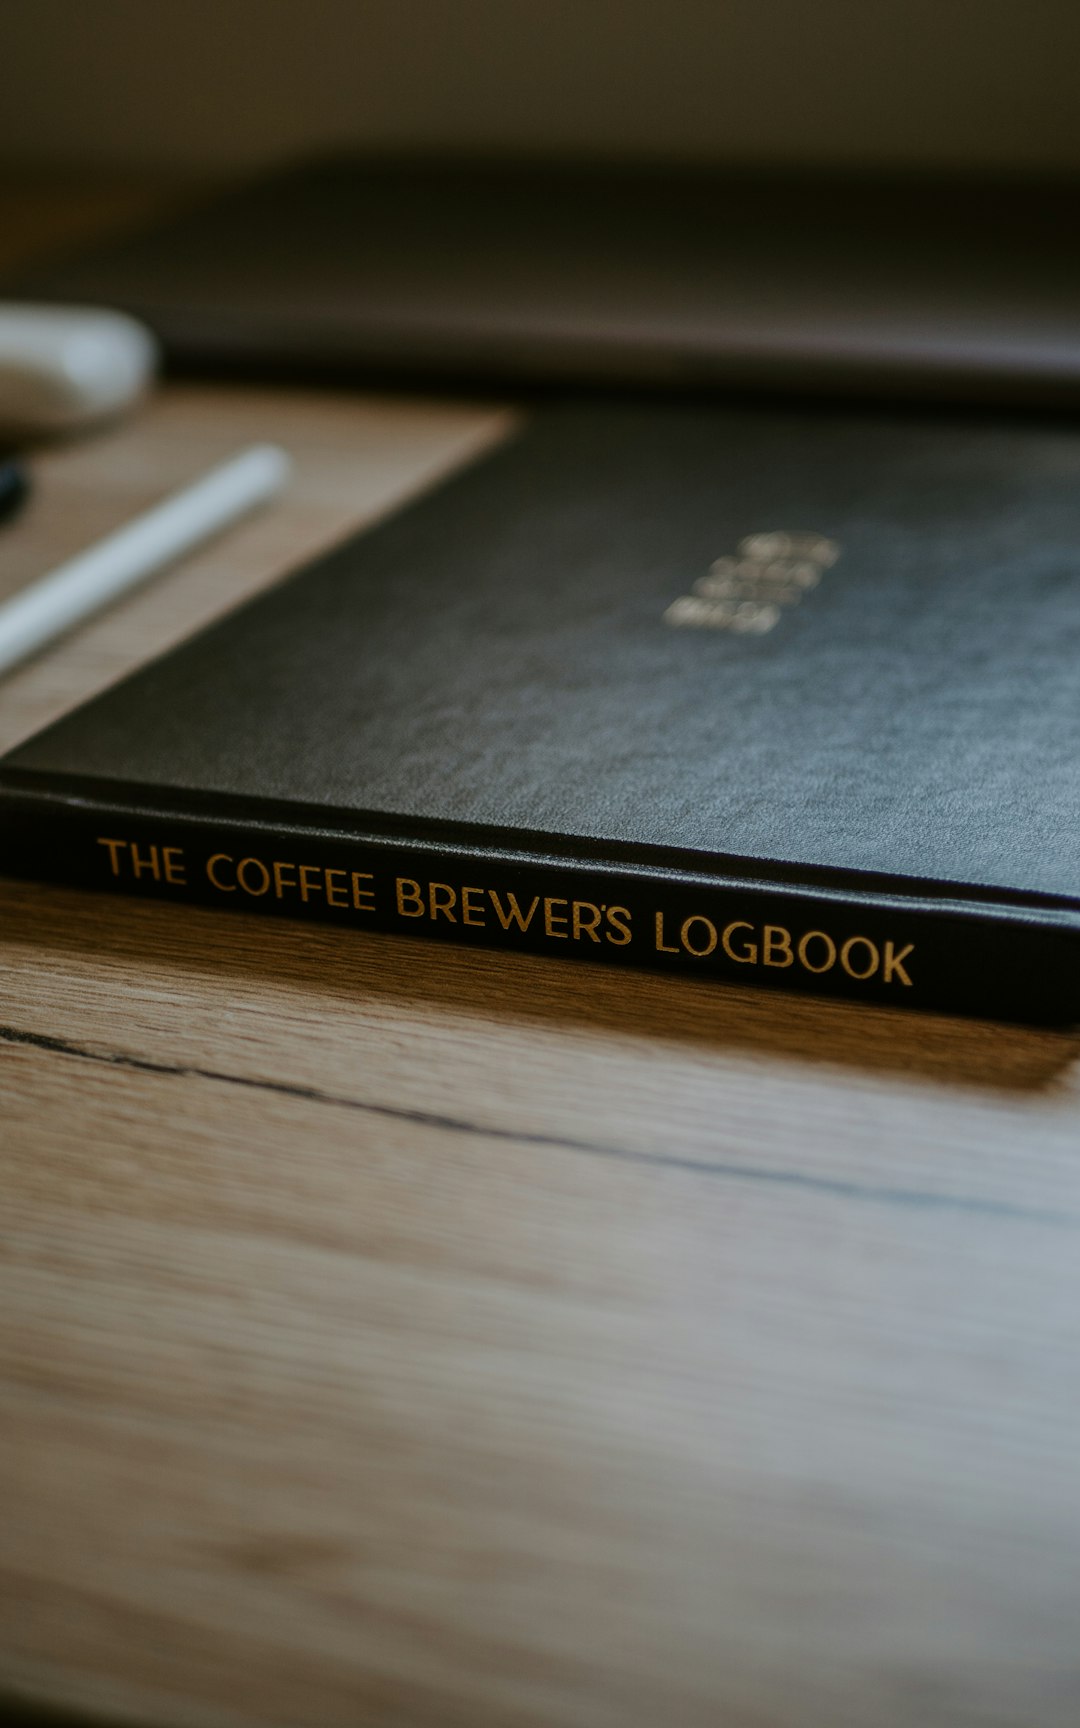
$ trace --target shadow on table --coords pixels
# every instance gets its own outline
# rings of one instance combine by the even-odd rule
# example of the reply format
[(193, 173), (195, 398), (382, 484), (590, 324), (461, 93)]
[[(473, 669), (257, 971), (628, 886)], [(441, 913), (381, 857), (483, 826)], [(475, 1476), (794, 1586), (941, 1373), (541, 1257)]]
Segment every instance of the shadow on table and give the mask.
[(874, 1071), (907, 1072), (948, 1084), (994, 1091), (1036, 1090), (1051, 1085), (1080, 1054), (1080, 1032), (900, 1011), (666, 974), (397, 936), (189, 907), (171, 908), (155, 903), (0, 881), (0, 931), (5, 939), (138, 964), (191, 985), (208, 976), (293, 992), (306, 989), (322, 1008), (378, 999), (426, 1004), (474, 1019), (592, 1029), (701, 1049), (755, 1049), (774, 1057)]
[[(114, 1720), (96, 1713), (88, 1714), (80, 1710), (70, 1710), (33, 1702), (18, 1695), (0, 1690), (0, 1725), (4, 1728), (114, 1728)], [(124, 1720), (131, 1726), (129, 1717)]]

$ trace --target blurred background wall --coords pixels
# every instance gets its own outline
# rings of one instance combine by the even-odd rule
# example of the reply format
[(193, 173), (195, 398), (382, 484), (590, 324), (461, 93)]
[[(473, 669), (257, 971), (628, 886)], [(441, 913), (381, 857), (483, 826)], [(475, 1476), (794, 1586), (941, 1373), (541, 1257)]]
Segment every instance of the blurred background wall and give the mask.
[(172, 0), (8, 0), (0, 45), (0, 159), (4, 165), (178, 170), (239, 169), (304, 148), (339, 143), (631, 153), (742, 160), (1080, 169), (1077, 67), (1080, 62), (1080, 0), (663, 0)]

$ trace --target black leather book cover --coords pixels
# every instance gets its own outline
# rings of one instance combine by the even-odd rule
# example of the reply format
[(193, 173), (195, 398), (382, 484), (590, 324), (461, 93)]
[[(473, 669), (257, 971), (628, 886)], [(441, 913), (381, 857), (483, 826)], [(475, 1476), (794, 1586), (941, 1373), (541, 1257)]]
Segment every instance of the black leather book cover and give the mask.
[(269, 376), (458, 378), (510, 385), (635, 383), (641, 390), (807, 390), (983, 402), (1080, 401), (1080, 233), (1077, 188), (1066, 179), (729, 168), (694, 165), (469, 159), (439, 156), (342, 155), (285, 165), (186, 209), (169, 209), (132, 232), (104, 236), (66, 257), (29, 264), (3, 283), (5, 297), (126, 309), (152, 327), (171, 367)]
[(1080, 434), (1066, 424), (826, 410), (591, 403), (547, 406), (502, 448), (40, 734), (0, 763), (0, 867), (18, 873), (275, 915), (324, 917), (348, 930), (375, 927), (622, 963), (682, 968), (723, 981), (838, 993), (860, 1000), (1048, 1020), (1077, 1018), (1080, 987)]

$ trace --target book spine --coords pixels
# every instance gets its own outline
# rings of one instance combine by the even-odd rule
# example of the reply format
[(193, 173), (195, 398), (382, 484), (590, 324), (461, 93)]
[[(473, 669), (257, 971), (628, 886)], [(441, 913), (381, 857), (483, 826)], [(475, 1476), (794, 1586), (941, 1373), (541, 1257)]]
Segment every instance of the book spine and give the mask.
[(692, 975), (722, 982), (1041, 1024), (1075, 1023), (1080, 1017), (1080, 918), (1067, 907), (1021, 908), (971, 900), (950, 901), (734, 878), (440, 842), (408, 841), (256, 821), (137, 809), (0, 789), (0, 873), (176, 903), (336, 924), (344, 932), (372, 930)]

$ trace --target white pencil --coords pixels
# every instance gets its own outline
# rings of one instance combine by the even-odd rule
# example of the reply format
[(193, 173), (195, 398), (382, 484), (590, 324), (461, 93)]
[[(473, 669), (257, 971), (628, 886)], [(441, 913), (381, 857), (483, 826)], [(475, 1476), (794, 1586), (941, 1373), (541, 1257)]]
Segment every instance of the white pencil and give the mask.
[(289, 475), (291, 464), (286, 452), (273, 445), (257, 445), (214, 468), (195, 483), (132, 520), (128, 524), (53, 570), (0, 606), (0, 676), (4, 672), (278, 493)]

